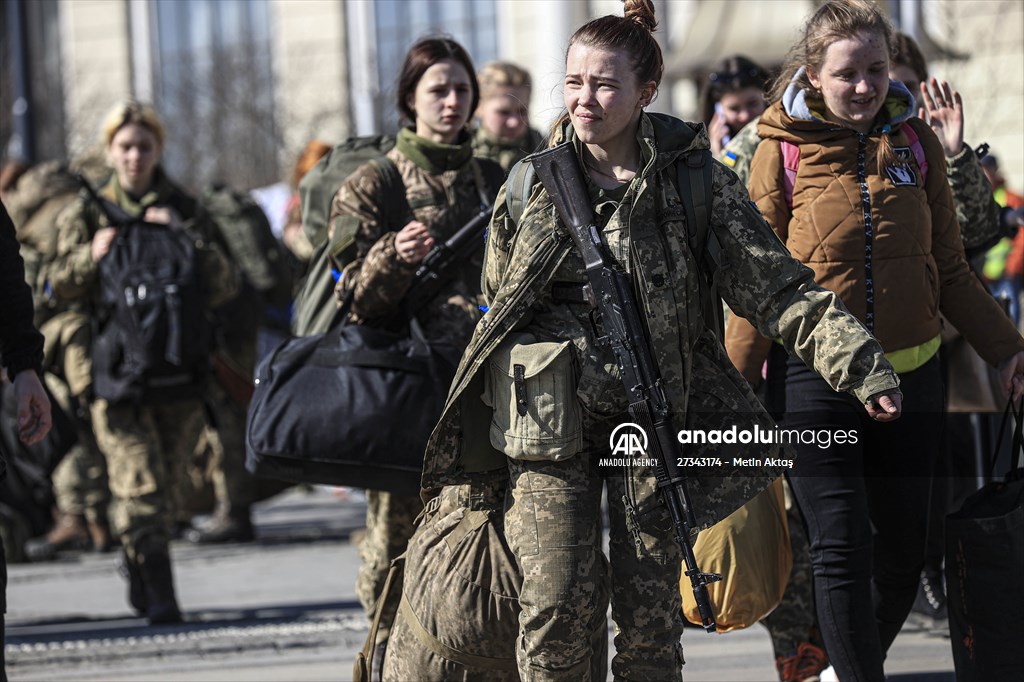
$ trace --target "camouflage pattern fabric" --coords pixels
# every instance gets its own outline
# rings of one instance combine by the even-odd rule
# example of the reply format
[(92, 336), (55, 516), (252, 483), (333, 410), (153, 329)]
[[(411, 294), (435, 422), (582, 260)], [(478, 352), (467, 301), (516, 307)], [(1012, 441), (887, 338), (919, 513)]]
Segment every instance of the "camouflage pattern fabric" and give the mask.
[(946, 157), (947, 165), (948, 179), (952, 192), (955, 211), (965, 249), (977, 248), (989, 242), (999, 234), (999, 208), (992, 196), (991, 186), (983, 172), (979, 159), (971, 147), (965, 143), (960, 153), (953, 157)]
[[(404, 318), (396, 318), (401, 300), (409, 289), (417, 267), (400, 260), (394, 248), (395, 234), (414, 218), (424, 224), (436, 242), (443, 242), (476, 215), (483, 203), (491, 201), (501, 183), (501, 172), (495, 164), (485, 160), (472, 160), (468, 140), (461, 145), (429, 144), (406, 129), (399, 133), (397, 146), (386, 154), (394, 163), (402, 179), (405, 196), (389, 196), (379, 166), (371, 163), (362, 166), (342, 185), (333, 201), (329, 226), (331, 243), (340, 245), (339, 251), (353, 250), (355, 258), (346, 265), (337, 289), (339, 301), (352, 289), (356, 290), (351, 318), (355, 323), (404, 327)], [(479, 284), (483, 250), (465, 262), (445, 290), (416, 312), (428, 339), (452, 339), (466, 344), (479, 317)], [(390, 216), (389, 207), (408, 205), (408, 212), (400, 216)]]
[(747, 187), (749, 182), (751, 162), (757, 147), (761, 140), (757, 132), (757, 127), (760, 117), (752, 120), (737, 133), (724, 148), (719, 160), (736, 174), (743, 186)]
[[(143, 215), (150, 206), (169, 206), (175, 209), (184, 222), (184, 226), (196, 239), (196, 249), (210, 308), (218, 306), (234, 297), (239, 290), (239, 275), (215, 241), (214, 227), (193, 199), (176, 187), (158, 168), (153, 188), (138, 201), (132, 200), (119, 186), (115, 176), (99, 191), (100, 195), (116, 203), (131, 215)], [(88, 309), (98, 301), (98, 267), (91, 257), (91, 241), (97, 230), (108, 225), (106, 220), (92, 202), (79, 198), (66, 207), (57, 218), (57, 256), (48, 268), (47, 279), (53, 293), (62, 303)]]
[[(627, 414), (618, 419), (586, 419), (583, 430), (587, 437), (581, 453), (563, 461), (529, 461), (509, 459), (512, 501), (505, 518), (506, 536), (522, 570), (520, 632), (516, 648), (521, 680), (589, 680), (598, 655), (589, 633), (604, 609), (601, 597), (606, 577), (601, 546), (600, 502), (605, 483), (609, 500), (610, 571), (616, 654), (611, 665), (615, 679), (681, 680), (683, 623), (678, 585), (682, 558), (666, 508), (660, 504), (651, 470), (633, 471), (629, 480), (616, 471), (598, 470), (598, 457), (609, 455), (608, 436), (619, 421), (630, 421)], [(633, 520), (625, 505), (650, 510)]]
[[(502, 192), (499, 196), (488, 236), (483, 286), (489, 308), (476, 330), (459, 368), (443, 415), (428, 444), (422, 485), (429, 490), (458, 483), (465, 474), (504, 460), (505, 449), (497, 447), (490, 426), (499, 409), (509, 409), (493, 372), (482, 372), (513, 332), (530, 332), (540, 342), (570, 340), (575, 362), (536, 368), (537, 374), (580, 371), (562, 379), (577, 387), (565, 419), (603, 418), (622, 407), (624, 395), (615, 370), (597, 344), (587, 305), (555, 302), (552, 283), (585, 283), (584, 267), (540, 185), (536, 185), (518, 226), (509, 221)], [(619, 208), (604, 207), (602, 235), (610, 251), (632, 275), (650, 329), (652, 348), (679, 424), (694, 429), (772, 428), (771, 419), (729, 361), (723, 347), (701, 318), (696, 259), (689, 249), (683, 208), (673, 182), (676, 162), (685, 149), (709, 147), (706, 131), (666, 116), (643, 114), (638, 138), (644, 161)], [(879, 346), (833, 294), (815, 286), (811, 271), (790, 258), (732, 173), (716, 162), (713, 172), (712, 230), (724, 250), (719, 289), (729, 306), (779, 337), (836, 389), (850, 391), (862, 399), (899, 385)], [(651, 574), (653, 564), (640, 561), (627, 581), (613, 579), (612, 607), (620, 634), (612, 671), (651, 666), (653, 679), (677, 679), (681, 660), (676, 658), (679, 560), (667, 529), (653, 533), (635, 519), (654, 518), (653, 527), (662, 528), (664, 509), (654, 495), (636, 495), (624, 506), (619, 495), (609, 494), (617, 536), (634, 540), (614, 542), (610, 564), (614, 567), (638, 549), (668, 558), (674, 569)], [(537, 518), (535, 530), (510, 520), (506, 527), (510, 543), (525, 558), (537, 544), (528, 534), (546, 533), (545, 547), (557, 545), (561, 533), (566, 548), (579, 544), (597, 523), (594, 508), (581, 502), (594, 483), (585, 475), (594, 454), (581, 445), (551, 453), (559, 462), (508, 461), (514, 480), (523, 486), (521, 519)], [(553, 582), (549, 591), (535, 580), (549, 568), (524, 560), (524, 593), (531, 604), (520, 622), (524, 651), (520, 675), (557, 679), (565, 666), (579, 672), (581, 651), (550, 640), (542, 622), (562, 610), (572, 614), (587, 607), (589, 596)], [(731, 513), (775, 479), (781, 470), (768, 466), (758, 473), (732, 466), (725, 447), (710, 445), (689, 448), (685, 455), (722, 455), (724, 467), (687, 480), (699, 528), (706, 528)], [(634, 491), (654, 490), (651, 471), (631, 471), (624, 485)], [(675, 612), (651, 611), (652, 594), (661, 592), (661, 584)], [(562, 437), (565, 424), (533, 424), (524, 416), (523, 426)], [(534, 471), (552, 476), (552, 495), (532, 483)], [(549, 512), (525, 495), (530, 490), (559, 512)], [(562, 140), (575, 140), (569, 125), (561, 131)], [(581, 497), (580, 509), (562, 498)], [(572, 483), (554, 483), (574, 471)], [(589, 558), (576, 558), (585, 571)], [(557, 626), (550, 636), (566, 636)], [(637, 635), (631, 624), (648, 631)]]
[[(97, 400), (89, 405), (96, 441), (107, 462), (110, 490), (117, 501), (114, 524), (130, 557), (151, 552), (165, 552), (170, 536), (170, 525), (176, 518), (175, 497), (186, 466), (191, 461), (205, 424), (205, 417), (201, 402), (187, 401), (145, 407), (127, 406), (111, 407), (103, 400)], [(126, 195), (114, 176), (99, 192), (132, 215), (143, 215), (149, 206), (171, 206), (181, 217), (185, 228), (194, 236), (209, 307), (220, 305), (237, 294), (239, 283), (238, 274), (215, 243), (213, 227), (193, 199), (179, 189), (158, 168), (152, 190), (136, 202)], [(93, 203), (79, 198), (64, 209), (57, 220), (57, 255), (48, 268), (48, 282), (60, 303), (84, 311), (92, 311), (98, 302), (98, 268), (91, 258), (91, 241), (97, 230), (108, 224)]]
[(256, 498), (256, 480), (245, 467), (246, 409), (235, 400), (215, 381), (210, 381), (206, 402), (213, 413), (216, 425), (207, 427), (207, 436), (210, 446), (210, 458), (208, 468), (219, 513), (245, 515)]
[(170, 538), (171, 523), (177, 518), (173, 492), (186, 475), (185, 468), (191, 460), (205, 423), (202, 404), (197, 401), (183, 401), (165, 405), (145, 407), (128, 406), (109, 406), (105, 400), (98, 399), (91, 406), (92, 420), (97, 442), (107, 461), (110, 489), (116, 499), (114, 525), (121, 538), (122, 544), (130, 558), (153, 551), (166, 551)]
[[(78, 441), (64, 457), (52, 473), (52, 484), (57, 508), (63, 512), (75, 515), (83, 514), (92, 519), (106, 519), (111, 496), (108, 485), (106, 462), (96, 443), (88, 418), (76, 419)], [(73, 396), (64, 382), (47, 372), (45, 376), (47, 386), (56, 401), (67, 414), (75, 415), (78, 409), (78, 402)]]
[(507, 142), (496, 139), (484, 131), (482, 127), (476, 130), (474, 134), (472, 144), (474, 156), (489, 159), (498, 163), (506, 175), (512, 166), (527, 155), (537, 151), (544, 142), (543, 134), (532, 128), (528, 128), (523, 137), (513, 142)]
[[(356, 583), (356, 594), (369, 619), (373, 618), (378, 600), (382, 592), (391, 562), (405, 551), (407, 545), (415, 530), (415, 520), (424, 506), (419, 496), (404, 496), (381, 491), (368, 490), (366, 494), (367, 500), (366, 533), (359, 546), (359, 554), (362, 560)], [(383, 624), (378, 633), (378, 643), (386, 641), (390, 629)], [(388, 614), (383, 623), (393, 623), (394, 614)]]
[[(474, 160), (468, 139), (458, 146), (430, 143), (407, 129), (400, 132), (395, 148), (387, 152), (401, 176), (403, 196), (387, 195), (396, 191), (386, 184), (379, 166), (370, 162), (355, 171), (338, 191), (332, 203), (328, 238), (352, 257), (338, 283), (337, 294), (341, 300), (354, 288), (352, 322), (401, 329), (406, 323), (398, 306), (410, 288), (417, 266), (400, 261), (394, 247), (395, 234), (412, 219), (423, 222), (437, 243), (449, 238), (494, 197), (501, 182), (501, 170), (487, 160)], [(414, 530), (413, 522), (423, 505), (419, 499), (368, 490), (367, 534), (359, 548), (363, 561), (357, 581), (357, 595), (371, 617), (392, 560), (403, 552)], [(479, 317), (479, 286), (482, 251), (463, 263), (445, 289), (415, 312), (427, 338), (466, 344)], [(395, 217), (395, 207), (404, 207), (403, 215)], [(387, 632), (378, 634), (382, 642)]]

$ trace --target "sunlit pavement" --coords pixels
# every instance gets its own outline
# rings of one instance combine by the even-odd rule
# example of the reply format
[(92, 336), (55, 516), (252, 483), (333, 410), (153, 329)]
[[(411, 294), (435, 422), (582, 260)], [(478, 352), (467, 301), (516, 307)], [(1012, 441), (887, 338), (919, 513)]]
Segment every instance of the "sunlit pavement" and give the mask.
[[(360, 494), (341, 496), (329, 488), (310, 491), (292, 490), (256, 508), (257, 543), (201, 547), (178, 541), (172, 548), (179, 601), (188, 621), (181, 625), (150, 627), (133, 615), (126, 602), (126, 585), (114, 570), (114, 555), (68, 555), (53, 563), (12, 565), (9, 572), (6, 655), (11, 680), (351, 680), (353, 660), (366, 635), (366, 622), (353, 590), (359, 558), (350, 536), (362, 526), (366, 506)], [(684, 636), (684, 679), (689, 682), (775, 680), (770, 641), (762, 626), (724, 635), (709, 635), (698, 629), (688, 629)], [(948, 637), (915, 621), (908, 623), (894, 645), (886, 665), (890, 680), (901, 682), (951, 682), (954, 678)]]

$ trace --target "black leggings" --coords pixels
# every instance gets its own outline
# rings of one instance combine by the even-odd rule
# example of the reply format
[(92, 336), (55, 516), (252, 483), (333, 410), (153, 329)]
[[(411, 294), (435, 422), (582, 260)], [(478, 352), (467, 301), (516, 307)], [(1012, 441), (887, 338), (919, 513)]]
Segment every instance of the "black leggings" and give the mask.
[[(773, 394), (784, 401), (783, 417), (781, 427), (803, 432), (802, 443), (795, 446), (796, 464), (789, 477), (798, 504), (808, 526), (818, 619), (826, 649), (839, 679), (848, 682), (884, 682), (883, 658), (905, 621), (914, 600), (923, 563), (931, 465), (939, 454), (943, 393), (937, 357), (916, 370), (900, 375), (905, 407), (901, 418), (888, 424), (872, 421), (855, 397), (837, 393), (801, 362), (776, 348), (769, 365), (769, 382), (786, 388)], [(845, 432), (844, 444), (836, 445), (838, 432)]]

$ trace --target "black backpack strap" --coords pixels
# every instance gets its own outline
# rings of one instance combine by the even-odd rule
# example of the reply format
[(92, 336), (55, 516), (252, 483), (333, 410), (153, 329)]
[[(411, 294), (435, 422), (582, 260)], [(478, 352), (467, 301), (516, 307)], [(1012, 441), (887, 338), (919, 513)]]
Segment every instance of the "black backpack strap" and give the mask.
[(510, 218), (517, 225), (523, 213), (532, 188), (536, 181), (536, 172), (528, 157), (517, 162), (510, 170), (505, 183), (506, 193), (506, 205)]
[(711, 214), (713, 198), (712, 172), (713, 168), (710, 149), (692, 151), (684, 155), (682, 160), (676, 164), (677, 174), (677, 188), (686, 216), (688, 238), (692, 252), (701, 270), (700, 283), (701, 308), (707, 324), (720, 340), (724, 340), (724, 318), (721, 299), (718, 294), (717, 279), (721, 263), (721, 245), (711, 229)]

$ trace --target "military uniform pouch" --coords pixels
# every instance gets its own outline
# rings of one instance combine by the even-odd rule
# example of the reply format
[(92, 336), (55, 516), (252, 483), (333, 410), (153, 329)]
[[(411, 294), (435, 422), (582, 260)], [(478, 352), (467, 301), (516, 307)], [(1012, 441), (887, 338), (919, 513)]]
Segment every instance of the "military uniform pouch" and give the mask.
[(489, 358), (483, 397), (484, 402), (494, 410), (489, 433), (491, 445), (512, 459), (557, 461), (573, 457), (583, 449), (580, 407), (576, 395), (578, 378), (571, 341), (557, 342), (538, 342), (531, 333), (513, 335), (498, 347)]

